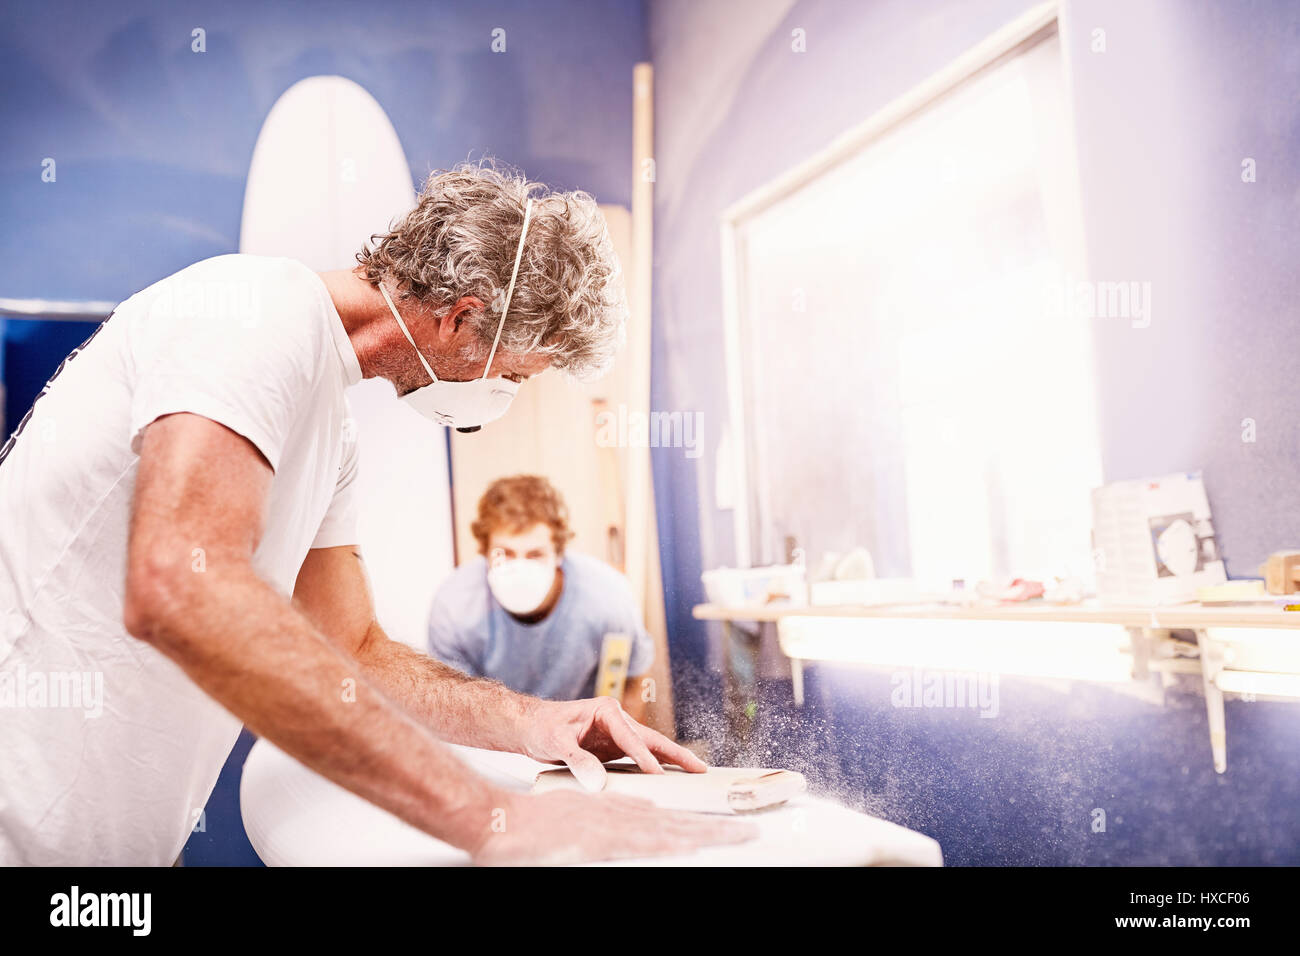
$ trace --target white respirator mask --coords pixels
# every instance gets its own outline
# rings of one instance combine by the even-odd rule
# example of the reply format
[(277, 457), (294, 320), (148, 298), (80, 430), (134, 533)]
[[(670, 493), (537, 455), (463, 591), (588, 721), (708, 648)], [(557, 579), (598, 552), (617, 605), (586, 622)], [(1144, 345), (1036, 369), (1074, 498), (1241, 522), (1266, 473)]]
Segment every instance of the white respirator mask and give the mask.
[(487, 578), (492, 594), (505, 610), (518, 615), (528, 615), (541, 607), (554, 584), (557, 565), (550, 562), (533, 559), (499, 560), (489, 568)]
[(521, 260), (524, 242), (531, 218), (532, 198), (526, 204), (524, 221), (511, 279), (507, 288), (500, 321), (483, 375), (471, 381), (446, 381), (438, 379), (416, 344), (382, 283), (379, 288), (403, 333), (415, 350), (423, 367), (431, 379), (431, 383), (401, 396), (402, 400), (425, 417), (439, 424), (465, 432), (477, 431), (483, 425), (498, 419), (506, 412), (519, 387), (518, 383), (502, 377), (487, 378), (502, 333)]

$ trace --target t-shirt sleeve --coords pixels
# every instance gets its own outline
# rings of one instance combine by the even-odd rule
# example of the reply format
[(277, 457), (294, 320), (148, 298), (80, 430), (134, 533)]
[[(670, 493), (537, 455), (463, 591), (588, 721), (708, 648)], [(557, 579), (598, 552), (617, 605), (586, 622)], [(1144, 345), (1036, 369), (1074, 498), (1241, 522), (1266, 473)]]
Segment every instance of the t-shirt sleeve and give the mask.
[(325, 548), (358, 544), (357, 525), (357, 501), (356, 478), (358, 470), (357, 442), (351, 433), (344, 433), (344, 456), (334, 494), (311, 548)]
[(482, 677), (482, 663), (467, 644), (465, 627), (458, 625), (451, 607), (455, 603), (445, 588), (437, 594), (431, 607), (428, 629), (428, 651), (430, 656), (472, 677)]
[(308, 400), (319, 369), (318, 354), (326, 328), (314, 313), (313, 299), (305, 297), (289, 272), (279, 284), (260, 269), (237, 263), (207, 264), (192, 277), (186, 270), (167, 281), (129, 329), (135, 370), (130, 422), (131, 449), (138, 453), (143, 431), (161, 416), (185, 411), (218, 422), (252, 442), (275, 470), (302, 403)]

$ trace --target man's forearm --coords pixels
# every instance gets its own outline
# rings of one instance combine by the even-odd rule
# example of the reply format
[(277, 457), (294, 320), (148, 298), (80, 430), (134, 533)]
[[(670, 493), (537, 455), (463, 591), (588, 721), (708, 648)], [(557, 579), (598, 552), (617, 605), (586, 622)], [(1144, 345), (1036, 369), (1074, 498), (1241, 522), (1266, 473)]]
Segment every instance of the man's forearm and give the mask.
[(438, 838), (466, 849), (473, 849), (490, 833), (491, 813), (503, 794), (472, 772), (370, 679), (356, 661), (339, 651), (298, 612), (246, 566), (215, 568), (210, 564), (205, 572), (169, 588), (131, 630), (175, 661), (204, 690), (256, 732), (323, 775)]
[(521, 731), (540, 700), (513, 691), (497, 681), (469, 677), (459, 671), (386, 636), (378, 625), (372, 624), (356, 654), (364, 673), (413, 716), (442, 739), (453, 743), (512, 752), (521, 752)]

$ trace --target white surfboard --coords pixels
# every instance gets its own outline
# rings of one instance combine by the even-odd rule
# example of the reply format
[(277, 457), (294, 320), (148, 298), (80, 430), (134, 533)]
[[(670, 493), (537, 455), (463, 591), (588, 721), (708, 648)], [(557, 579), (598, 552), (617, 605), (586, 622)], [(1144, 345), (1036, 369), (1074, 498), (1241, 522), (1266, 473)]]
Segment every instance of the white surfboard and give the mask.
[[(363, 242), (413, 206), (415, 195), (409, 165), (393, 126), (379, 103), (357, 83), (340, 76), (315, 76), (294, 84), (275, 102), (258, 136), (248, 177), (241, 224), (241, 253), (292, 257), (319, 271), (352, 267)], [(360, 544), (369, 570), (379, 621), (391, 636), (423, 650), (430, 602), (437, 586), (453, 567), (451, 504), (445, 432), (399, 403), (387, 381), (365, 380), (348, 392), (357, 426), (360, 458)]]

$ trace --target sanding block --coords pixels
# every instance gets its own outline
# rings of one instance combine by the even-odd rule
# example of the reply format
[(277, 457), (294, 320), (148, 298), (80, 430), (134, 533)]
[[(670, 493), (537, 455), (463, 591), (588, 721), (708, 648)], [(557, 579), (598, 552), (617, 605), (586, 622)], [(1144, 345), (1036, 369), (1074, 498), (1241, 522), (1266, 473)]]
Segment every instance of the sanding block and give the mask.
[[(671, 766), (664, 766), (665, 774), (646, 774), (631, 762), (618, 761), (606, 764), (607, 780), (605, 791), (649, 800), (662, 808), (717, 813), (749, 813), (776, 807), (806, 791), (806, 781), (802, 774), (788, 770), (764, 768), (711, 768), (705, 773), (690, 773)], [(567, 768), (540, 772), (532, 787), (532, 793), (542, 793), (561, 789), (582, 790), (582, 786)]]

